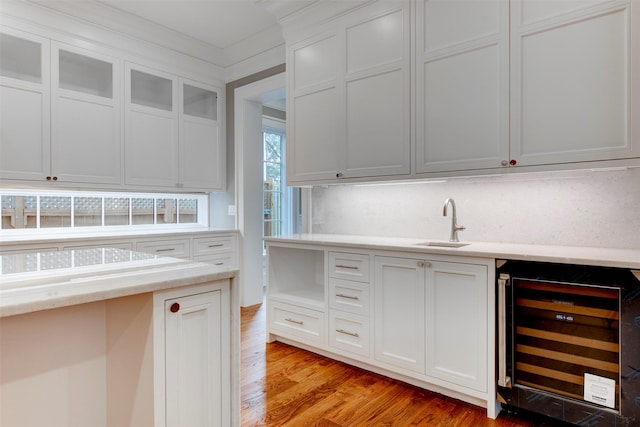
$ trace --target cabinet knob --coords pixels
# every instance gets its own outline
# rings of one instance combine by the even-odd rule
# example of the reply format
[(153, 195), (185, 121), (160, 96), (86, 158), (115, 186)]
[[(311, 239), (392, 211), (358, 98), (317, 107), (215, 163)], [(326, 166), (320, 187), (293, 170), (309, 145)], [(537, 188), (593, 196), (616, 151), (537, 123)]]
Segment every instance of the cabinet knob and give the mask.
[(511, 166), (515, 166), (517, 163), (518, 162), (514, 159), (511, 159), (509, 163)]
[(507, 160), (502, 160), (501, 163), (502, 166), (507, 166), (509, 164)]
[(46, 179), (47, 181), (51, 181), (52, 179), (52, 177), (51, 176), (47, 176)]
[(52, 181), (57, 181), (58, 179), (57, 175), (56, 177), (55, 175), (52, 179), (54, 180)]
[(179, 311), (180, 310), (180, 306), (179, 303), (173, 303), (170, 307), (170, 311), (173, 313), (175, 313)]
[(431, 266), (431, 263), (426, 261), (419, 261), (418, 263), (418, 267), (427, 268)]
[(343, 173), (342, 172), (338, 172), (337, 174), (336, 172), (336, 178), (341, 178), (343, 177)]

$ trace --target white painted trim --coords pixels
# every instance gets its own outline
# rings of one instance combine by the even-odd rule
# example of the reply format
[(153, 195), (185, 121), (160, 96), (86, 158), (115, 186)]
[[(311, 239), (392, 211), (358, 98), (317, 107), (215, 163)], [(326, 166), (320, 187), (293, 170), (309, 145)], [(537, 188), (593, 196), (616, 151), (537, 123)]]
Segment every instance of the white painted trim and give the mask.
[[(234, 125), (235, 133), (235, 172), (236, 192), (235, 197), (237, 209), (236, 222), (236, 227), (239, 231), (238, 248), (239, 259), (238, 263), (241, 273), (239, 277), (240, 301), (240, 306), (248, 306), (262, 303), (263, 296), (262, 271), (262, 233), (258, 233), (252, 230), (262, 229), (262, 215), (258, 215), (256, 219), (249, 217), (247, 206), (251, 206), (252, 185), (247, 179), (249, 169), (245, 167), (251, 159), (248, 155), (247, 146), (248, 133), (257, 126), (262, 129), (262, 119), (261, 106), (265, 95), (285, 87), (285, 73), (276, 75), (236, 89), (234, 96), (235, 121)], [(262, 183), (259, 182), (260, 198), (259, 203), (262, 204)], [(259, 224), (254, 223), (259, 220)]]

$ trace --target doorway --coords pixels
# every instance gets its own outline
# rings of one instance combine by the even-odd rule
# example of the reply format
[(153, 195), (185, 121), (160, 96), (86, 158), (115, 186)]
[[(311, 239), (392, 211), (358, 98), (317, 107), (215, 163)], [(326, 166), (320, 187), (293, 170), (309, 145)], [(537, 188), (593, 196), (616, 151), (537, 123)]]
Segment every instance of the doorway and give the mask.
[[(265, 179), (263, 149), (263, 105), (268, 105), (276, 100), (284, 100), (285, 75), (282, 73), (235, 89), (234, 99), (235, 131), (235, 155), (236, 165), (235, 169), (237, 212), (237, 227), (239, 231), (239, 266), (242, 272), (239, 278), (240, 300), (243, 307), (263, 303), (263, 240), (265, 212), (263, 191)], [(310, 211), (305, 205), (309, 203), (309, 198), (305, 191), (299, 198), (300, 213), (295, 221), (299, 226), (298, 231), (302, 232), (307, 229), (308, 220), (306, 217)], [(279, 178), (286, 183), (286, 178)], [(280, 152), (287, 152), (283, 148)]]

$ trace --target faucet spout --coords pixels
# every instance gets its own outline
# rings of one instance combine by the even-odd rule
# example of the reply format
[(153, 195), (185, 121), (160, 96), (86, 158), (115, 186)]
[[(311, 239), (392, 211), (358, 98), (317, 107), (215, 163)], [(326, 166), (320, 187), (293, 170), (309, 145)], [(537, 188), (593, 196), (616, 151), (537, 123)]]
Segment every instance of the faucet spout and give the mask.
[(451, 198), (446, 198), (443, 209), (443, 216), (447, 216), (447, 208), (450, 203), (452, 210), (452, 217), (450, 238), (449, 241), (452, 242), (459, 242), (458, 231), (461, 231), (465, 229), (465, 227), (457, 224), (457, 215), (455, 201)]

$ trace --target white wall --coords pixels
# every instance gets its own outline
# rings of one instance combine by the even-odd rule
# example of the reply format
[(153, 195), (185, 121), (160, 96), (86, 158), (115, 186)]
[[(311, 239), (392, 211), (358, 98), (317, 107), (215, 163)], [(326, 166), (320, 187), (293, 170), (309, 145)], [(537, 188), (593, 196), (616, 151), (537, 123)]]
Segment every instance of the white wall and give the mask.
[(443, 204), (447, 197), (453, 197), (457, 205), (458, 223), (468, 228), (459, 234), (461, 241), (482, 241), (573, 246), (640, 248), (640, 168), (624, 170), (593, 171), (589, 170), (485, 177), (448, 179), (447, 181), (368, 186), (346, 185), (314, 188), (312, 193), (313, 201), (313, 233), (324, 233), (410, 237), (448, 240), (450, 231), (450, 217), (442, 217)]

